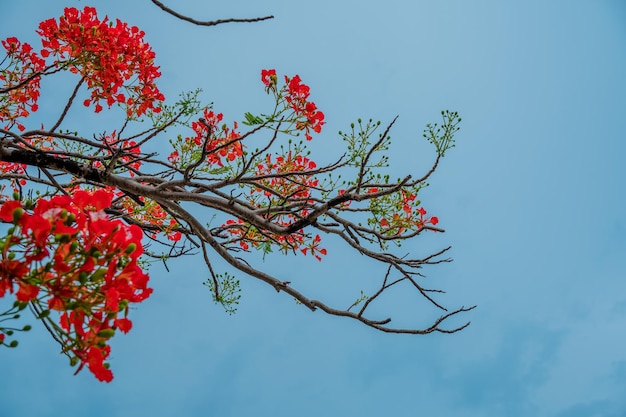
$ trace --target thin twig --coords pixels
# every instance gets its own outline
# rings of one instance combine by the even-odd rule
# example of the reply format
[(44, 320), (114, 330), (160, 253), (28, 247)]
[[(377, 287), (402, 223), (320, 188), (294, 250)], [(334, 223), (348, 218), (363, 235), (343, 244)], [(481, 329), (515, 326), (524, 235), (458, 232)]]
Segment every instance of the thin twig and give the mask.
[(180, 19), (196, 25), (205, 26), (215, 26), (220, 24), (229, 23), (249, 23), (262, 21), (275, 18), (273, 15), (255, 18), (242, 18), (240, 19), (234, 18), (213, 20), (209, 21), (200, 21), (187, 16), (181, 14), (164, 5), (164, 4), (157, 0), (151, 0), (153, 3), (167, 13), (172, 15)]

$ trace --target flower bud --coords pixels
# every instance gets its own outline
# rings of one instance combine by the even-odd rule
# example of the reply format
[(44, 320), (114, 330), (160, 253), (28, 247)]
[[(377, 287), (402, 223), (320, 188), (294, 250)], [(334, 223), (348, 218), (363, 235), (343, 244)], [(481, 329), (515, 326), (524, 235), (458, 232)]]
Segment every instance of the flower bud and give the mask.
[(16, 308), (17, 306), (18, 310), (19, 311), (24, 310), (28, 305), (28, 303), (27, 302), (23, 302), (16, 300), (15, 302), (14, 300), (13, 307)]
[(99, 331), (97, 334), (98, 337), (106, 338), (107, 339), (115, 335), (115, 330), (110, 328), (108, 329), (104, 329)]
[(132, 243), (126, 248), (125, 253), (129, 255), (133, 253), (137, 247), (138, 246), (134, 243)]
[(23, 209), (19, 207), (13, 211), (13, 223), (16, 224), (17, 224), (19, 220), (23, 213)]
[(104, 276), (107, 270), (104, 268), (100, 268), (94, 272), (91, 277), (91, 280), (95, 282), (100, 281)]
[(66, 234), (56, 234), (55, 237), (55, 242), (61, 243), (64, 244), (70, 242), (71, 238), (70, 235)]

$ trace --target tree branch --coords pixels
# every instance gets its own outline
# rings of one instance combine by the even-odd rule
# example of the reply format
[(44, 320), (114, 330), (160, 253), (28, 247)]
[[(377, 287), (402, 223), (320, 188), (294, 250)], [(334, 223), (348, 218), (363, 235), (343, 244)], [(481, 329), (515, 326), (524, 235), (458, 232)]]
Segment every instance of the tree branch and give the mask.
[(249, 23), (262, 21), (275, 18), (271, 15), (262, 17), (252, 18), (246, 18), (238, 19), (234, 18), (213, 20), (209, 21), (200, 21), (190, 17), (181, 14), (164, 5), (163, 3), (157, 0), (151, 0), (154, 4), (167, 13), (172, 15), (180, 19), (196, 25), (203, 26), (215, 26), (220, 24), (229, 23)]

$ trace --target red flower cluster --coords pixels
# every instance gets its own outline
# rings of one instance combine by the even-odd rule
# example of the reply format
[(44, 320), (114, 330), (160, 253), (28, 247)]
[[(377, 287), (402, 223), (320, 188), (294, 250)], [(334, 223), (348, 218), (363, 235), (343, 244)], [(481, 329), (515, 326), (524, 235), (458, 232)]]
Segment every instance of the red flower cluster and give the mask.
[[(41, 35), (43, 48), (41, 55), (45, 58), (51, 55), (56, 55), (55, 65), (68, 65), (71, 71), (83, 75), (91, 92), (91, 98), (85, 101), (85, 106), (94, 103), (96, 112), (101, 111), (100, 100), (106, 100), (108, 107), (117, 102), (126, 104), (128, 115), (142, 115), (149, 109), (159, 112), (158, 102), (163, 101), (164, 97), (155, 84), (155, 80), (161, 75), (154, 63), (155, 54), (144, 40), (144, 32), (117, 19), (114, 24), (106, 17), (100, 21), (94, 7), (85, 7), (82, 12), (75, 8), (65, 8), (64, 15), (60, 17), (58, 22), (54, 19), (49, 19), (41, 23), (37, 33)], [(128, 97), (120, 91), (121, 87), (130, 93)], [(137, 84), (126, 83), (136, 77)]]
[(286, 87), (278, 91), (276, 87), (277, 83), (277, 75), (274, 69), (269, 70), (263, 69), (261, 72), (261, 79), (266, 87), (266, 92), (272, 91), (278, 94), (278, 98), (283, 98), (299, 119), (296, 123), (296, 129), (305, 131), (305, 136), (307, 140), (311, 140), (313, 136), (309, 135), (311, 130), (316, 133), (320, 133), (324, 123), (324, 114), (319, 110), (314, 102), (309, 101), (310, 91), (310, 87), (302, 83), (299, 75), (296, 75), (292, 78), (285, 76)]
[[(256, 249), (260, 249), (271, 253), (271, 246), (276, 245), (279, 251), (285, 253), (298, 250), (305, 255), (310, 252), (317, 260), (322, 260), (321, 255), (326, 255), (328, 251), (324, 248), (320, 248), (321, 238), (318, 234), (313, 237), (305, 234), (303, 230), (286, 235), (278, 235), (265, 231), (261, 231), (250, 225), (240, 219), (230, 219), (221, 227), (226, 231), (234, 238), (229, 243), (237, 243), (243, 250), (248, 251), (251, 246)], [(283, 218), (273, 218), (271, 222), (284, 226), (288, 226), (293, 222)]]
[[(310, 202), (311, 192), (319, 184), (319, 180), (312, 173), (316, 168), (315, 162), (304, 156), (290, 152), (285, 155), (278, 155), (274, 162), (271, 155), (267, 153), (265, 162), (257, 165), (255, 177), (260, 178), (255, 181), (256, 187), (250, 190), (249, 202), (259, 208), (280, 206), (288, 201), (292, 203), (300, 202), (305, 203)], [(305, 234), (303, 230), (287, 235), (277, 235), (266, 231), (262, 232), (248, 225), (243, 220), (227, 220), (223, 226), (243, 250), (248, 250), (251, 245), (256, 248), (266, 248), (274, 243), (283, 252), (299, 250), (305, 255), (310, 252), (316, 259), (321, 260), (321, 255), (326, 255), (326, 249), (320, 248), (321, 239), (319, 235), (312, 237)], [(267, 218), (274, 223), (283, 226), (289, 226), (297, 219), (295, 214), (270, 214)], [(303, 208), (297, 215), (304, 218), (309, 212)], [(260, 194), (264, 197), (259, 199)]]
[[(110, 155), (115, 153), (117, 155), (117, 162), (123, 164), (131, 177), (135, 176), (135, 171), (141, 167), (142, 163), (139, 157), (141, 150), (139, 145), (134, 140), (121, 140), (117, 138), (117, 133), (115, 130), (109, 135), (105, 135), (101, 136), (101, 140), (107, 145), (106, 153)], [(96, 168), (102, 168), (103, 164), (99, 161), (94, 161), (92, 165)]]
[(130, 198), (124, 198), (122, 202), (122, 207), (126, 213), (132, 217), (136, 221), (152, 227), (156, 231), (148, 235), (156, 240), (158, 232), (163, 232), (170, 241), (179, 241), (182, 237), (181, 232), (175, 229), (179, 226), (177, 221), (172, 218), (159, 204), (152, 200), (139, 196), (138, 198), (142, 205)]
[[(422, 229), (428, 223), (435, 225), (439, 222), (438, 217), (433, 216), (428, 218), (426, 210), (422, 207), (415, 210), (412, 203), (416, 200), (416, 195), (408, 191), (401, 191), (401, 199), (400, 204), (403, 214), (395, 211), (390, 219), (383, 217), (378, 224), (386, 229), (386, 233), (391, 233), (399, 235), (408, 230)], [(379, 191), (374, 188), (370, 188), (368, 192), (373, 193)]]
[[(9, 65), (0, 71), (0, 79), (4, 85), (0, 90), (0, 122), (15, 122), (16, 118), (29, 116), (29, 111), (36, 111), (40, 87), (40, 76), (52, 67), (65, 68), (84, 77), (92, 96), (83, 103), (87, 106), (94, 102), (96, 113), (102, 110), (101, 100), (105, 100), (108, 106), (118, 103), (125, 105), (128, 116), (140, 116), (150, 109), (156, 112), (160, 111), (159, 103), (165, 99), (154, 82), (161, 75), (154, 63), (155, 54), (144, 40), (144, 32), (118, 20), (113, 25), (106, 17), (102, 20), (98, 19), (95, 8), (85, 7), (82, 12), (75, 8), (66, 8), (59, 20), (49, 19), (41, 23), (37, 32), (42, 38), (42, 49), (38, 55), (28, 43), (22, 43), (14, 36), (1, 41), (10, 59)], [(45, 59), (51, 56), (56, 57), (49, 67)], [(24, 126), (16, 121), (18, 129), (24, 130)]]
[(136, 263), (143, 250), (142, 241), (143, 233), (139, 226), (125, 224), (120, 220), (110, 220), (104, 210), (111, 205), (113, 194), (105, 189), (92, 192), (77, 190), (72, 195), (56, 196), (49, 199), (39, 199), (32, 210), (25, 208), (19, 200), (6, 201), (0, 207), (0, 221), (14, 224), (3, 241), (0, 257), (0, 297), (17, 289), (16, 297), (19, 302), (36, 302), (48, 311), (60, 311), (59, 326), (54, 326), (74, 361), (81, 362), (79, 370), (86, 365), (99, 380), (110, 382), (113, 376), (105, 361), (111, 351), (106, 341), (114, 335), (116, 328), (126, 333), (133, 325), (127, 317), (129, 303), (138, 303), (148, 298), (152, 291), (148, 286), (148, 277)]
[(312, 255), (318, 260), (321, 261), (322, 259), (320, 255), (327, 255), (327, 250), (324, 248), (320, 248), (319, 246), (321, 242), (321, 239), (319, 235), (316, 235), (308, 247), (301, 249), (301, 252), (306, 255), (308, 250), (310, 250)]
[[(223, 157), (232, 162), (243, 155), (243, 146), (240, 140), (241, 135), (236, 130), (238, 127), (237, 121), (233, 123), (233, 128), (231, 129), (225, 124), (220, 124), (224, 118), (222, 113), (215, 113), (211, 110), (205, 109), (203, 114), (203, 118), (198, 121), (194, 121), (191, 126), (196, 135), (193, 137), (187, 137), (178, 143), (178, 149), (175, 149), (168, 157), (168, 161), (174, 165), (187, 165), (198, 162), (195, 153), (201, 148), (202, 144), (206, 142), (205, 151), (207, 155), (207, 163), (210, 165), (224, 166)], [(188, 157), (181, 160), (181, 154)]]
[(430, 217), (431, 218), (425, 219), (424, 217), (427, 213), (425, 209), (421, 208), (418, 211), (420, 215), (420, 221), (422, 225), (428, 223), (432, 223), (430, 224), (435, 225), (439, 223), (438, 217), (434, 216)]
[(305, 136), (307, 140), (311, 140), (310, 129), (317, 133), (321, 132), (322, 125), (325, 124), (323, 112), (319, 111), (314, 102), (308, 100), (310, 93), (310, 88), (306, 85), (301, 83), (300, 75), (296, 75), (291, 79), (285, 76), (285, 80), (288, 85), (288, 93), (285, 98), (295, 112), (297, 116), (302, 116), (307, 120), (297, 123), (296, 128), (300, 130), (305, 130)]
[(16, 123), (19, 130), (23, 131), (25, 127), (15, 120), (21, 117), (28, 117), (31, 111), (37, 111), (38, 107), (37, 103), (40, 93), (40, 78), (39, 74), (45, 70), (46, 66), (45, 60), (38, 55), (28, 43), (22, 43), (14, 36), (2, 41), (2, 45), (6, 50), (10, 62), (6, 69), (0, 69), (0, 80), (4, 85), (0, 90), (0, 122), (6, 122), (5, 128), (9, 127), (11, 123)]
[(292, 201), (298, 199), (305, 200), (310, 197), (312, 187), (318, 187), (319, 181), (309, 171), (316, 169), (316, 163), (307, 157), (300, 155), (294, 155), (291, 151), (284, 155), (277, 156), (275, 162), (272, 161), (272, 155), (266, 154), (266, 163), (258, 164), (256, 168), (256, 176), (262, 178), (255, 182), (262, 187), (251, 190), (251, 194), (255, 192), (263, 192), (266, 197), (276, 197), (280, 200), (290, 199)]
[(234, 161), (237, 158), (242, 156), (243, 152), (242, 145), (239, 139), (242, 136), (236, 131), (238, 124), (234, 121), (232, 130), (224, 124), (220, 125), (224, 115), (221, 113), (216, 114), (211, 110), (206, 109), (203, 114), (204, 122), (192, 122), (192, 128), (196, 134), (192, 141), (198, 146), (201, 146), (208, 134), (209, 140), (206, 146), (207, 156), (209, 164), (223, 166), (222, 158), (226, 158), (230, 161)]

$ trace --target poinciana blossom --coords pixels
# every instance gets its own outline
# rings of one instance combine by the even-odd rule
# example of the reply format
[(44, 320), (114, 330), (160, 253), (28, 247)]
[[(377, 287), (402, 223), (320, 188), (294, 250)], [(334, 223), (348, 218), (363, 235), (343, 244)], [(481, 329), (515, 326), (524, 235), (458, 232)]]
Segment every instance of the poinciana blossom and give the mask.
[(324, 117), (324, 113), (318, 109), (316, 104), (310, 100), (310, 87), (302, 82), (301, 78), (298, 74), (292, 77), (284, 76), (285, 85), (279, 89), (278, 86), (278, 78), (275, 69), (263, 69), (261, 72), (261, 80), (265, 86), (266, 92), (274, 94), (278, 103), (285, 102), (284, 110), (290, 109), (296, 118), (295, 122), (296, 130), (305, 130), (305, 136), (307, 140), (312, 140), (311, 132), (320, 133), (323, 125), (325, 124)]
[[(85, 101), (85, 106), (94, 103), (96, 112), (102, 111), (100, 101), (104, 100), (108, 106), (118, 103), (126, 104), (128, 115), (140, 116), (148, 110), (159, 111), (158, 102), (163, 101), (164, 97), (155, 84), (155, 80), (161, 75), (154, 63), (155, 54), (144, 38), (145, 33), (137, 28), (117, 19), (114, 23), (105, 18), (100, 20), (94, 7), (85, 7), (82, 12), (75, 8), (66, 8), (59, 20), (49, 19), (40, 24), (38, 32), (42, 37), (42, 50), (41, 55), (45, 58), (51, 56), (55, 58), (55, 66), (68, 65), (70, 70), (83, 76), (91, 92), (91, 97)], [(127, 82), (136, 77), (136, 84)]]
[[(106, 18), (100, 20), (94, 7), (86, 7), (81, 11), (75, 8), (66, 8), (60, 19), (49, 19), (41, 23), (37, 32), (42, 38), (42, 49), (38, 54), (31, 45), (11, 36), (1, 43), (7, 52), (8, 62), (0, 71), (0, 123), (6, 130), (15, 124), (21, 132), (25, 129), (23, 119), (38, 109), (41, 77), (64, 69), (80, 75), (90, 91), (90, 97), (84, 101), (85, 105), (95, 104), (95, 111), (100, 112), (103, 108), (101, 102), (105, 101), (109, 107), (116, 103), (123, 106), (129, 116), (140, 116), (149, 111), (160, 112), (160, 104), (164, 99), (155, 82), (160, 73), (154, 63), (155, 54), (144, 39), (144, 32), (117, 19), (115, 25)], [(140, 154), (139, 146), (131, 141), (115, 143), (115, 132), (103, 140), (107, 143), (114, 140), (117, 150), (123, 148), (128, 153)], [(23, 174), (25, 166), (21, 164), (0, 162), (0, 172)], [(32, 145), (46, 151), (55, 150), (50, 146), (40, 146), (41, 137), (27, 137), (25, 146)], [(135, 159), (130, 168), (136, 168), (141, 164)], [(120, 162), (128, 160), (128, 156), (121, 156)]]
[(47, 199), (39, 199), (32, 209), (28, 209), (18, 200), (4, 201), (0, 207), (0, 221), (13, 224), (9, 234), (3, 241), (3, 249), (0, 255), (0, 297), (14, 291), (19, 302), (31, 302), (45, 310), (61, 312), (58, 324), (50, 323), (64, 344), (65, 352), (81, 363), (79, 370), (86, 364), (98, 379), (109, 382), (113, 376), (104, 362), (110, 351), (106, 341), (114, 335), (116, 327), (126, 333), (132, 326), (127, 317), (130, 303), (137, 303), (146, 299), (152, 291), (148, 286), (148, 277), (136, 263), (143, 250), (142, 241), (143, 233), (140, 228), (108, 217), (104, 210), (110, 207), (114, 195), (106, 190), (89, 191), (75, 190), (72, 195), (58, 196)]
[(296, 75), (292, 78), (285, 76), (285, 80), (288, 86), (287, 92), (285, 99), (297, 115), (303, 116), (306, 119), (297, 123), (295, 128), (305, 130), (305, 136), (307, 140), (311, 140), (310, 129), (319, 134), (324, 123), (324, 113), (318, 110), (314, 102), (308, 100), (310, 93), (310, 88), (301, 82), (299, 75)]
[(271, 88), (275, 87), (277, 80), (276, 70), (274, 69), (266, 70), (268, 69), (263, 69), (261, 72), (261, 80), (266, 87), (266, 93), (267, 91), (268, 93)]
[(19, 119), (29, 116), (31, 111), (37, 111), (40, 92), (40, 73), (46, 69), (46, 62), (33, 49), (30, 44), (20, 42), (16, 37), (10, 37), (0, 42), (7, 52), (7, 56), (10, 60), (6, 69), (0, 69), (0, 81), (4, 82), (0, 92), (0, 123), (5, 123), (5, 129), (16, 123), (20, 131), (26, 129)]
[[(18, 119), (29, 116), (29, 111), (37, 111), (41, 75), (60, 69), (68, 69), (82, 77), (91, 93), (89, 98), (84, 101), (85, 105), (95, 104), (95, 112), (101, 112), (103, 99), (109, 107), (117, 102), (125, 106), (128, 116), (140, 116), (149, 110), (160, 112), (159, 104), (165, 98), (154, 82), (161, 75), (154, 63), (155, 53), (144, 40), (144, 32), (119, 20), (112, 24), (106, 17), (100, 21), (94, 7), (86, 7), (81, 11), (75, 8), (66, 8), (60, 19), (49, 19), (41, 23), (37, 32), (42, 38), (42, 48), (39, 55), (29, 43), (23, 43), (13, 36), (1, 42), (11, 60), (7, 68), (0, 70), (0, 80), (5, 84), (0, 90), (0, 122), (16, 123), (20, 131), (25, 128)], [(51, 63), (47, 62), (48, 58), (52, 59)]]

